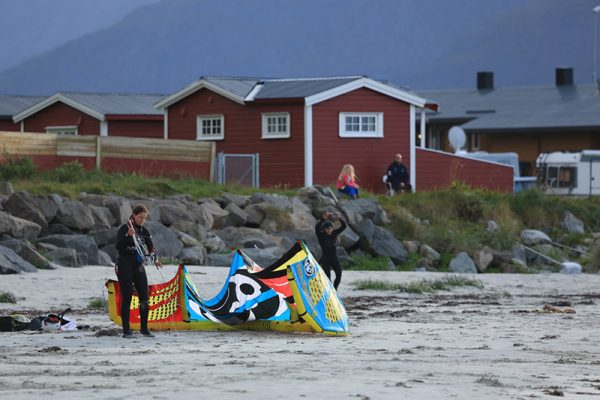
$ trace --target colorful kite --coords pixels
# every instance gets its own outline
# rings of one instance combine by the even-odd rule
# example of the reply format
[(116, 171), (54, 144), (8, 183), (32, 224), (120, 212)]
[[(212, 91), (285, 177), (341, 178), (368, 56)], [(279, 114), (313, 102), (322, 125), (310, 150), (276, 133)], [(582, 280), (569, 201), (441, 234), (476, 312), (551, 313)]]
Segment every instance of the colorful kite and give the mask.
[[(332, 335), (348, 335), (349, 321), (345, 309), (332, 284), (303, 242), (297, 242), (288, 252), (275, 263), (264, 269), (259, 266), (240, 250), (236, 251), (225, 285), (215, 297), (207, 300), (200, 297), (184, 265), (180, 265), (177, 274), (168, 282), (149, 286), (149, 328), (155, 330), (224, 330), (235, 329), (316, 332)], [(122, 325), (119, 306), (121, 299), (119, 283), (109, 279), (106, 283), (109, 296), (109, 314), (112, 322)], [(139, 298), (134, 294), (131, 305), (130, 322), (132, 328), (139, 329)]]

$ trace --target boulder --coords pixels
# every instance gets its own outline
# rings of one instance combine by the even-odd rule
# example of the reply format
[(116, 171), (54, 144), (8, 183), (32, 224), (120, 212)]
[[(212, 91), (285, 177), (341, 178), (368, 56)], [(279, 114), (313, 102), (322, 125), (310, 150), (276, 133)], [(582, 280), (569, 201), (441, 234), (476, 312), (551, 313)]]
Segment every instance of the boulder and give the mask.
[(93, 229), (95, 224), (94, 218), (86, 205), (78, 201), (67, 200), (63, 202), (62, 206), (58, 211), (55, 218), (55, 222), (66, 226), (76, 232), (87, 232)]
[(541, 244), (552, 243), (551, 239), (544, 232), (537, 230), (529, 229), (527, 230), (523, 230), (520, 235), (521, 240), (525, 245), (530, 246)]
[(561, 222), (561, 226), (571, 233), (575, 233), (584, 234), (585, 230), (583, 222), (570, 212), (566, 211)]
[(206, 249), (201, 246), (195, 246), (191, 247), (187, 247), (182, 250), (177, 257), (182, 263), (189, 265), (204, 265), (206, 258)]
[[(407, 261), (408, 255), (401, 242), (394, 237), (390, 232), (376, 225), (369, 219), (364, 219), (357, 225), (357, 232), (360, 237), (360, 246), (365, 250), (375, 256), (383, 256), (391, 258), (395, 264), (401, 264)], [(352, 202), (357, 202), (357, 200)]]
[(40, 210), (49, 224), (55, 217), (59, 209), (61, 208), (64, 201), (60, 195), (56, 194), (50, 194), (48, 195), (35, 196), (35, 199), (38, 205)]
[(460, 252), (450, 261), (449, 268), (449, 272), (462, 273), (477, 273), (477, 269), (475, 264), (473, 260), (469, 256), (466, 252)]
[(212, 266), (223, 267), (229, 268), (233, 260), (233, 253), (230, 252), (226, 254), (222, 253), (208, 253), (206, 260), (206, 265)]
[(37, 268), (33, 265), (27, 261), (22, 258), (11, 249), (7, 247), (0, 245), (0, 274), (14, 274), (24, 272), (37, 272)]
[(149, 231), (152, 237), (153, 243), (156, 249), (156, 254), (160, 257), (165, 257), (176, 258), (183, 248), (183, 244), (179, 240), (174, 232), (160, 223), (153, 221), (147, 221), (144, 225)]
[(241, 248), (265, 248), (283, 246), (286, 251), (294, 244), (289, 239), (273, 236), (259, 229), (243, 227), (239, 228), (232, 227), (228, 227), (215, 233), (232, 249)]
[(380, 206), (377, 200), (373, 198), (368, 199), (360, 199), (353, 201), (344, 202), (341, 208), (346, 216), (351, 226), (353, 226), (359, 223), (364, 219), (372, 220), (375, 224), (380, 226), (391, 223), (385, 211)]
[(245, 207), (244, 210), (246, 212), (247, 218), (246, 225), (253, 227), (258, 227), (262, 222), (265, 218), (267, 213), (266, 212), (267, 203), (259, 203), (251, 204)]
[(479, 272), (485, 272), (490, 264), (492, 263), (494, 257), (492, 251), (488, 246), (484, 246), (483, 248), (474, 252), (473, 256), (473, 260)]
[[(89, 209), (93, 219), (94, 223), (93, 230), (103, 230), (110, 229), (115, 221), (114, 217), (106, 207), (102, 207), (93, 205), (88, 205), (88, 209)], [(110, 219), (110, 223), (109, 221), (108, 217)]]
[(117, 224), (121, 224), (126, 222), (130, 217), (132, 213), (132, 205), (129, 199), (114, 196), (106, 199), (104, 206), (109, 209), (113, 216)]
[(231, 202), (225, 207), (225, 211), (229, 213), (228, 215), (229, 225), (233, 226), (238, 227), (245, 225), (245, 224), (248, 219), (248, 214), (236, 204)]
[(39, 269), (53, 269), (50, 261), (43, 256), (28, 242), (16, 239), (9, 239), (7, 240), (3, 240), (0, 245), (11, 249), (19, 256)]
[[(200, 208), (203, 208), (207, 213), (211, 215), (213, 220), (212, 229), (221, 229), (226, 221), (229, 214), (228, 212), (220, 207), (218, 203), (213, 200), (208, 200), (203, 202), (200, 206)], [(206, 226), (208, 230), (209, 229), (207, 224)]]
[(314, 229), (316, 223), (316, 219), (312, 214), (311, 208), (304, 204), (297, 196), (292, 199), (292, 211), (290, 215), (290, 221), (293, 228), (292, 229), (301, 231)]
[(321, 192), (321, 188), (317, 186), (303, 188), (298, 191), (297, 197), (312, 210), (313, 215), (318, 218), (320, 218), (324, 212), (337, 210), (337, 203), (333, 198), (326, 196)]
[(2, 205), (5, 211), (16, 217), (24, 219), (34, 223), (40, 226), (40, 230), (39, 234), (44, 235), (48, 233), (48, 224), (46, 219), (34, 197), (25, 192), (21, 191), (12, 194)]
[(428, 245), (424, 244), (420, 246), (419, 253), (421, 256), (431, 261), (430, 265), (434, 265), (438, 263), (441, 259), (441, 255), (431, 247)]
[(288, 197), (278, 194), (270, 193), (254, 192), (251, 196), (249, 201), (251, 204), (265, 202), (272, 206), (281, 210), (288, 211), (292, 209), (292, 205), (291, 201)]
[(79, 267), (80, 265), (78, 259), (76, 250), (68, 248), (61, 248), (49, 243), (38, 243), (38, 246), (48, 257), (55, 264), (67, 267)]
[(13, 216), (4, 212), (0, 211), (0, 234), (6, 234), (13, 238), (29, 240), (35, 240), (38, 236), (42, 228), (37, 224), (21, 218)]
[(230, 193), (224, 193), (220, 196), (225, 206), (232, 203), (239, 207), (243, 209), (249, 202), (250, 196)]
[(188, 211), (183, 206), (179, 206), (170, 204), (163, 204), (159, 206), (160, 218), (160, 222), (167, 227), (179, 221), (190, 221), (190, 215)]
[(203, 242), (205, 247), (209, 253), (217, 253), (226, 251), (228, 249), (226, 243), (215, 233), (211, 231), (207, 233), (205, 240)]
[(77, 263), (80, 265), (87, 264), (96, 265), (100, 265), (100, 260), (98, 252), (98, 246), (92, 237), (86, 235), (76, 234), (74, 235), (49, 235), (40, 239), (38, 243), (46, 243), (51, 244), (60, 248), (72, 249), (76, 251), (78, 259), (82, 264)]
[(188, 234), (197, 240), (203, 242), (206, 238), (208, 233), (206, 228), (202, 225), (194, 221), (188, 221), (179, 221), (170, 226), (170, 229)]

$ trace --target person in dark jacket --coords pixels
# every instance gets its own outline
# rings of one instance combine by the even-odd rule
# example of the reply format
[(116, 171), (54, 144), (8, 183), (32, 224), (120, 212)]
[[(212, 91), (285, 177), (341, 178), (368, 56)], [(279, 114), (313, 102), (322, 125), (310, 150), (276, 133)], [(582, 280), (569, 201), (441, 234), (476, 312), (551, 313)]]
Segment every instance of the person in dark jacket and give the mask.
[[(333, 269), (335, 273), (335, 279), (333, 283), (334, 287), (337, 289), (341, 281), (342, 273), (341, 266), (336, 254), (336, 244), (338, 235), (345, 229), (347, 225), (342, 218), (340, 213), (335, 213), (325, 212), (323, 216), (317, 223), (315, 227), (315, 232), (319, 243), (322, 250), (322, 254), (318, 262), (323, 269), (329, 279), (331, 280), (331, 269)], [(340, 221), (340, 227), (334, 230), (334, 225), (333, 221)]]
[(402, 162), (402, 154), (396, 154), (394, 161), (390, 165), (387, 170), (386, 178), (386, 183), (390, 186), (394, 193), (405, 192), (411, 192), (412, 188), (408, 171), (406, 167)]
[(118, 229), (116, 247), (119, 253), (116, 265), (116, 270), (121, 292), (121, 314), (124, 339), (133, 337), (130, 326), (130, 309), (133, 290), (134, 285), (138, 295), (140, 306), (140, 331), (143, 336), (150, 337), (154, 336), (147, 327), (149, 310), (148, 297), (148, 281), (144, 265), (147, 259), (151, 259), (158, 268), (163, 268), (162, 264), (156, 259), (154, 247), (150, 233), (143, 225), (148, 216), (148, 209), (143, 205), (139, 205), (134, 208), (131, 216), (128, 221)]

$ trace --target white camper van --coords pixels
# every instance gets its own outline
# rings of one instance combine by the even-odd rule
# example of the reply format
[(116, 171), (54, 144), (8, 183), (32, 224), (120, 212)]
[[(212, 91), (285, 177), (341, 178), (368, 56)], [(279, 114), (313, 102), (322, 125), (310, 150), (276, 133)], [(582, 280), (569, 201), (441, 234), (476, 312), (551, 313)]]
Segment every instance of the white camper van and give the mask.
[(576, 153), (564, 152), (541, 153), (536, 160), (536, 167), (538, 174), (538, 179), (540, 184), (544, 189), (546, 193), (562, 195), (600, 195), (600, 150), (584, 150)]

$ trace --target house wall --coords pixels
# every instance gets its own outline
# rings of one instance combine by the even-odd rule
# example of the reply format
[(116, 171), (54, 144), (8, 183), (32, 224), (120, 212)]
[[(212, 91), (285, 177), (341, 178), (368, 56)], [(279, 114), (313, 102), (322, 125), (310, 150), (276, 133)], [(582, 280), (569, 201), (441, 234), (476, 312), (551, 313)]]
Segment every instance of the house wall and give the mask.
[(100, 135), (100, 122), (99, 120), (61, 102), (57, 102), (24, 119), (24, 131), (29, 132), (46, 132), (46, 127), (51, 126), (78, 126), (78, 135)]
[(474, 188), (482, 188), (505, 192), (513, 192), (513, 167), (495, 164), (463, 157), (448, 153), (416, 148), (416, 189), (419, 191), (440, 189), (447, 188), (455, 182), (462, 182)]
[(12, 119), (0, 119), (0, 131), (11, 131), (15, 132), (20, 131), (20, 123), (14, 123)]
[[(175, 139), (196, 140), (196, 116), (201, 115), (224, 115), (224, 139), (216, 141), (216, 153), (222, 152), (237, 154), (250, 154), (259, 153), (260, 187), (300, 187), (304, 185), (304, 108), (303, 103), (251, 103), (247, 105), (242, 105), (206, 89), (201, 89), (168, 107), (168, 139)], [(290, 112), (291, 137), (284, 139), (261, 139), (262, 117), (263, 112)]]
[[(312, 106), (313, 108), (313, 180), (315, 184), (326, 185), (334, 185), (344, 164), (352, 164), (360, 181), (360, 186), (376, 193), (384, 193), (385, 187), (382, 178), (396, 153), (401, 153), (403, 157), (403, 163), (408, 167), (410, 163), (410, 105), (406, 103), (371, 90), (362, 88)], [(384, 138), (340, 138), (339, 133), (339, 112), (384, 112)]]
[(107, 129), (108, 127), (108, 136), (140, 137), (145, 138), (164, 138), (163, 118), (161, 116), (160, 118), (147, 120), (140, 119), (124, 120), (114, 120), (108, 119)]
[(540, 153), (559, 151), (571, 151), (576, 152), (586, 149), (598, 149), (600, 144), (598, 139), (590, 132), (580, 131), (553, 132), (551, 133), (544, 132), (528, 134), (527, 133), (511, 134), (480, 134), (480, 149), (489, 152), (516, 152), (519, 156), (519, 160), (521, 164), (527, 163), (531, 174), (535, 175), (535, 161)]

